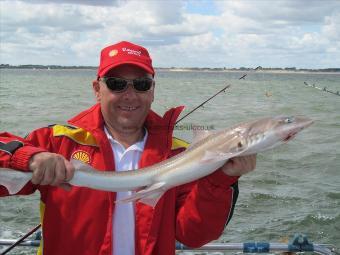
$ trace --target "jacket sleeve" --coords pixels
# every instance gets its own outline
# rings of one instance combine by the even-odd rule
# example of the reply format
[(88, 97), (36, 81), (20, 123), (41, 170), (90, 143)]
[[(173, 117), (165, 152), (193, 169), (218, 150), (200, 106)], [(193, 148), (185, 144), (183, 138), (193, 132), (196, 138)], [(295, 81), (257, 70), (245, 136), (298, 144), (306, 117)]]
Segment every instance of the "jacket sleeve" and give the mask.
[[(48, 151), (48, 143), (44, 142), (44, 140), (48, 140), (49, 134), (48, 127), (39, 131), (35, 131), (31, 134), (25, 139), (6, 132), (0, 134), (0, 167), (16, 169), (22, 171), (29, 171), (29, 161), (31, 157), (37, 153), (41, 152)], [(18, 194), (30, 194), (34, 192), (36, 188), (30, 181)], [(7, 188), (0, 186), (0, 196), (8, 195)]]
[(238, 177), (234, 177), (228, 176), (218, 169), (212, 174), (191, 183), (176, 187), (176, 208), (177, 212), (176, 223), (176, 239), (182, 243), (190, 247), (199, 247), (207, 243), (220, 237), (226, 225), (231, 219), (238, 195)]

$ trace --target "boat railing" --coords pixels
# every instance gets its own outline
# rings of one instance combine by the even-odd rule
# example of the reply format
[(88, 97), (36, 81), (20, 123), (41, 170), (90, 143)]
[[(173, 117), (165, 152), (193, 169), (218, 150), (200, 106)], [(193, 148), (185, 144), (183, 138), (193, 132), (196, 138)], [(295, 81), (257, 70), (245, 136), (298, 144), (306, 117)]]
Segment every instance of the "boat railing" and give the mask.
[[(176, 241), (176, 249), (177, 253), (180, 252), (191, 251), (193, 252), (198, 251), (215, 252), (219, 251), (221, 252), (234, 251), (242, 253), (279, 253), (277, 252), (286, 253), (298, 253), (305, 252), (318, 254), (323, 255), (340, 255), (337, 249), (338, 248), (333, 245), (312, 243), (307, 239), (306, 235), (300, 234), (295, 234), (291, 241), (288, 243), (257, 242), (231, 243), (209, 243), (199, 248), (191, 248), (180, 243)], [(23, 246), (36, 247), (40, 245), (40, 238), (41, 234), (37, 234), (35, 239), (27, 240), (20, 242), (19, 246)], [(18, 241), (14, 239), (0, 239), (0, 246), (9, 246)]]

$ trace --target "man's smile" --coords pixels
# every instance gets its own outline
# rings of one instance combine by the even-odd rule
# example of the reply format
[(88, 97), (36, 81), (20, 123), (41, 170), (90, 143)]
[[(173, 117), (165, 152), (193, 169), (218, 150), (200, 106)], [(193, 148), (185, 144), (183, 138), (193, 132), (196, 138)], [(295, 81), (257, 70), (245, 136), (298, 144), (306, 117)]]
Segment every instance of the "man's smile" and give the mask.
[(133, 111), (139, 108), (135, 106), (118, 106), (119, 109), (125, 111)]

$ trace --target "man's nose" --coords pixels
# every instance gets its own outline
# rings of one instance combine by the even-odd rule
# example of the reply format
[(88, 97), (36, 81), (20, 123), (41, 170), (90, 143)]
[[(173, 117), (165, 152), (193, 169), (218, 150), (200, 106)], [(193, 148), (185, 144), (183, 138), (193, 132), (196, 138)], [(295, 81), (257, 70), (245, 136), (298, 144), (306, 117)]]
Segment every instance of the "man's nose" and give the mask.
[(124, 93), (123, 96), (129, 98), (133, 98), (137, 97), (137, 95), (136, 91), (133, 86), (133, 82), (131, 80), (129, 83), (128, 81), (128, 86), (126, 90), (127, 91), (122, 92)]

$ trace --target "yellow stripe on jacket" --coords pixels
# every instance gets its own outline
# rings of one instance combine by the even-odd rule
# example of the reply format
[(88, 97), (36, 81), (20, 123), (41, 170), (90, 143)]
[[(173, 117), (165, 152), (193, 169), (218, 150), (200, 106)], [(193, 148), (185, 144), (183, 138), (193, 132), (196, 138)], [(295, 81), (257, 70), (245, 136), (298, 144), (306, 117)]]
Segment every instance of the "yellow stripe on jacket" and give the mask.
[(84, 145), (94, 146), (98, 146), (98, 144), (96, 141), (95, 137), (89, 132), (81, 128), (65, 126), (63, 125), (55, 125), (52, 127), (53, 131), (53, 136), (65, 136), (71, 139), (77, 143)]

